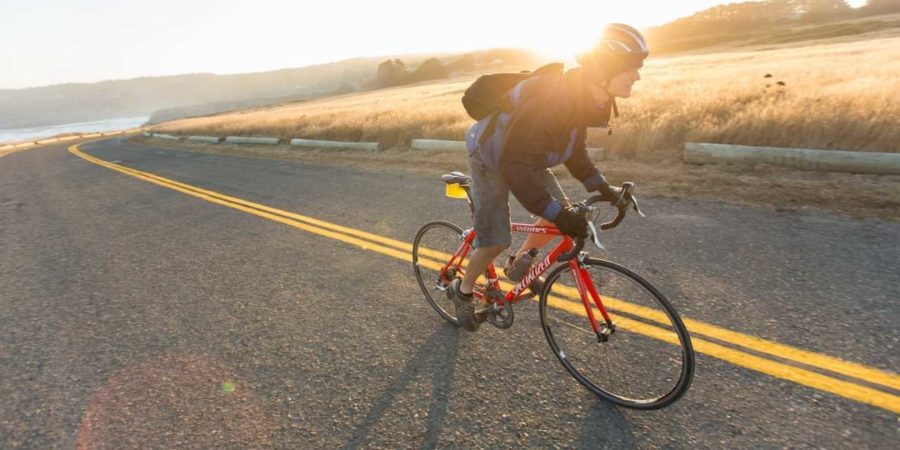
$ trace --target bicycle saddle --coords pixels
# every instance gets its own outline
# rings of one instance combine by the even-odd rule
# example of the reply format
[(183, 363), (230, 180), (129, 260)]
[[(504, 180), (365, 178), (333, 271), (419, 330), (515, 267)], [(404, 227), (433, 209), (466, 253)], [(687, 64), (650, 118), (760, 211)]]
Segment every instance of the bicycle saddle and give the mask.
[(463, 173), (456, 171), (446, 174), (441, 177), (443, 181), (448, 184), (454, 184), (467, 185), (471, 183), (471, 178)]

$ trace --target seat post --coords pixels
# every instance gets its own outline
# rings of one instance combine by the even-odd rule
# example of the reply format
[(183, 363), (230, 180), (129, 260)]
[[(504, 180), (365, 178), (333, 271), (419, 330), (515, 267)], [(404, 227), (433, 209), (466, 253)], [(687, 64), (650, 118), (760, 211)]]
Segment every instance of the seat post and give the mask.
[(459, 185), (465, 190), (467, 197), (467, 201), (470, 211), (474, 221), (474, 203), (471, 192), (470, 191), (470, 187), (467, 183), (463, 185)]

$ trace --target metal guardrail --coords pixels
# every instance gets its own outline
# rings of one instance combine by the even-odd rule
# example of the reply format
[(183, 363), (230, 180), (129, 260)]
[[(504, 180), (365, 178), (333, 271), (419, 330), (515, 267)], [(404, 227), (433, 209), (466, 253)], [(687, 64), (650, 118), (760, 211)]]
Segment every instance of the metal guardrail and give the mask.
[(186, 138), (187, 141), (199, 142), (212, 143), (218, 143), (221, 139), (220, 137), (208, 136), (193, 135)]
[(242, 144), (265, 145), (275, 145), (279, 143), (279, 138), (273, 137), (251, 137), (233, 136), (229, 136), (225, 138), (225, 143), (232, 144)]
[[(695, 164), (740, 163), (748, 164), (763, 163), (796, 169), (805, 170), (900, 175), (900, 153), (853, 152), (836, 150), (820, 150), (746, 146), (704, 143), (686, 143), (683, 158), (686, 163)], [(291, 146), (328, 149), (349, 149), (375, 151), (383, 150), (378, 142), (352, 142), (294, 138), (287, 141)], [(428, 139), (413, 139), (410, 144), (410, 149), (418, 151), (467, 151), (466, 141), (459, 141)], [(226, 144), (276, 145), (282, 142), (278, 137), (254, 137), (230, 136), (224, 138)], [(223, 142), (223, 138), (215, 136), (191, 136), (183, 137), (159, 133), (150, 133), (152, 137), (173, 140), (184, 139), (195, 142), (218, 143)], [(587, 148), (590, 153), (602, 158), (605, 152), (603, 148)]]
[(173, 135), (158, 133), (153, 133), (152, 135), (153, 137), (168, 140), (179, 140), (182, 138), (181, 137)]
[(327, 149), (352, 149), (359, 150), (378, 151), (383, 150), (379, 142), (353, 142), (341, 141), (319, 140), (295, 138), (290, 140), (290, 144), (294, 146), (298, 146), (310, 148)]
[(900, 175), (900, 153), (850, 152), (852, 151), (799, 149), (702, 143), (686, 143), (683, 158), (686, 163), (697, 164), (751, 164), (762, 163), (801, 170), (877, 174)]

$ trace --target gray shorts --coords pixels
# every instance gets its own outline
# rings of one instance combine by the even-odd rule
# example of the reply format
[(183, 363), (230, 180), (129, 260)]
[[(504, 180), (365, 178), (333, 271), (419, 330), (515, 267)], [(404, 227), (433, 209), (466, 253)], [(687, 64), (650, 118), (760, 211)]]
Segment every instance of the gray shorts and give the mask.
[[(471, 190), (474, 205), (476, 238), (474, 244), (476, 248), (502, 245), (508, 247), (511, 243), (509, 189), (501, 174), (489, 168), (477, 157), (469, 157), (470, 175), (472, 179), (472, 186)], [(540, 177), (542, 182), (552, 196), (559, 201), (569, 201), (556, 178), (550, 170), (550, 168), (540, 172)]]

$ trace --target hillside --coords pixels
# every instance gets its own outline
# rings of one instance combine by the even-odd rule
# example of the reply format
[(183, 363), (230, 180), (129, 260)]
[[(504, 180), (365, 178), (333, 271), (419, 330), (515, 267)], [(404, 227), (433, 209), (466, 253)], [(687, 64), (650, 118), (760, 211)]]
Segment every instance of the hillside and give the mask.
[(341, 82), (362, 79), (370, 72), (374, 61), (364, 60), (352, 60), (326, 65), (261, 73), (232, 75), (195, 74), (107, 81), (95, 83), (76, 83), (16, 90), (0, 90), (0, 129), (93, 120), (125, 116), (147, 116), (159, 109), (215, 102), (231, 102), (263, 97), (290, 95), (307, 95), (333, 89)]
[(865, 6), (853, 9), (843, 0), (763, 0), (721, 4), (659, 26), (650, 28), (645, 31), (655, 55), (720, 46), (724, 44), (738, 45), (772, 44), (859, 35), (900, 27), (900, 3), (895, 0), (868, 0)]
[[(900, 31), (889, 37), (878, 33), (868, 39), (825, 41), (817, 45), (808, 42), (799, 52), (796, 43), (753, 49), (648, 59), (634, 98), (620, 102), (621, 118), (613, 122), (614, 133), (610, 138), (598, 130), (589, 134), (589, 145), (607, 147), (613, 155), (648, 160), (679, 159), (685, 141), (870, 151), (899, 151), (900, 133), (895, 121), (900, 115), (900, 106), (894, 99), (900, 96)], [(154, 128), (175, 134), (260, 135), (347, 140), (379, 141), (386, 147), (407, 145), (412, 138), (462, 139), (470, 121), (460, 104), (461, 94), (474, 77), (468, 76), (442, 81), (325, 98), (312, 101), (166, 123)]]
[[(415, 54), (367, 58), (359, 58), (321, 65), (256, 73), (227, 75), (197, 74), (106, 81), (95, 83), (75, 83), (15, 90), (0, 90), (0, 129), (59, 124), (122, 117), (149, 116), (160, 110), (169, 110), (156, 117), (157, 121), (301, 99), (307, 99), (335, 93), (369, 88), (375, 76), (378, 65), (386, 58), (402, 59), (411, 68), (430, 58), (438, 57), (449, 62), (459, 59), (463, 54)], [(496, 49), (472, 53), (476, 63), (489, 63), (500, 57), (506, 61), (530, 61), (533, 57), (528, 51)]]

